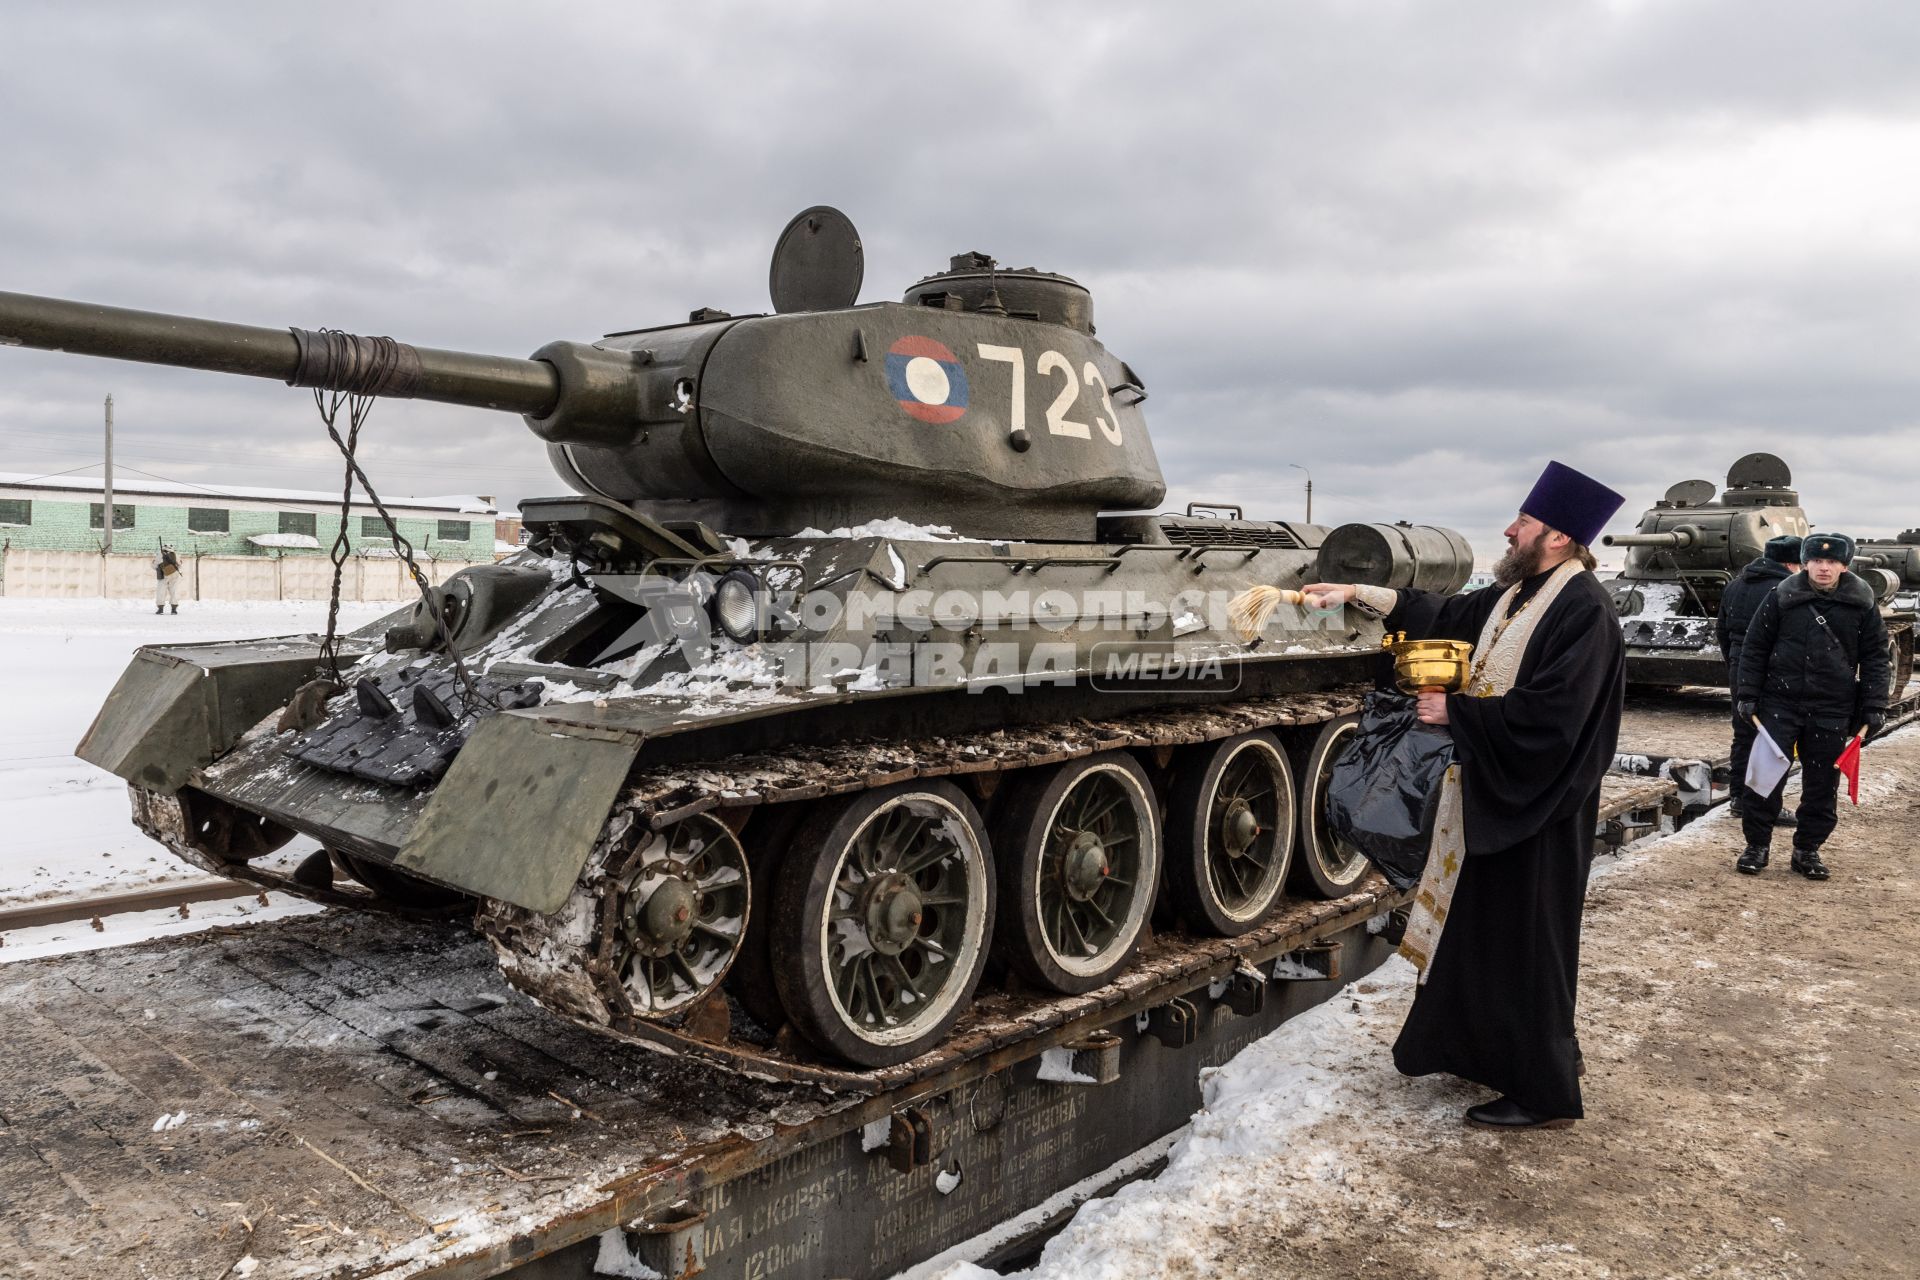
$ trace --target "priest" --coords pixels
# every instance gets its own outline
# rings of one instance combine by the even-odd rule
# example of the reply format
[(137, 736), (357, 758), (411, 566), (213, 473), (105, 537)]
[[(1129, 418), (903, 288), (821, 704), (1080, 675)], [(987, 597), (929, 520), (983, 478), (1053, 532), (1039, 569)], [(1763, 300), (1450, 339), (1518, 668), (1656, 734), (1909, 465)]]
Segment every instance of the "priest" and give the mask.
[[(1603, 778), (1614, 756), (1625, 686), (1624, 651), (1617, 617), (1588, 549), (1623, 502), (1621, 494), (1560, 462), (1549, 462), (1505, 533), (1508, 545), (1489, 587), (1456, 596), (1321, 582), (1304, 588), (1309, 605), (1358, 607), (1412, 638), (1464, 639), (1474, 644), (1468, 683), (1463, 692), (1418, 694), (1418, 719), (1451, 732), (1458, 762), (1457, 791), (1443, 800), (1434, 851), (1420, 885), (1404, 951), (1423, 969), (1415, 1001), (1393, 1052), (1397, 1069), (1411, 1076), (1445, 1071), (1495, 1090), (1502, 1096), (1467, 1110), (1467, 1123), (1494, 1128), (1565, 1127), (1584, 1114), (1578, 1078), (1584, 1069), (1574, 1027), (1579, 935)], [(1448, 813), (1458, 814), (1461, 831), (1446, 835)]]

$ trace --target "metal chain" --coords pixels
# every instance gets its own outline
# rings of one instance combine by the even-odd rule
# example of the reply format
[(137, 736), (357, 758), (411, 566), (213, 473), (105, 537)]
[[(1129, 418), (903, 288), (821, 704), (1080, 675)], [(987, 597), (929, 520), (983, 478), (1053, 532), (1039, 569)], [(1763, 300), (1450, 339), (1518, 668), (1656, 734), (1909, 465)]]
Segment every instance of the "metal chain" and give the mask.
[[(467, 710), (480, 703), (499, 711), (498, 703), (477, 686), (458, 651), (433, 587), (416, 563), (411, 543), (400, 533), (397, 522), (378, 495), (356, 456), (359, 433), (374, 406), (375, 396), (314, 389), (314, 399), (319, 416), (344, 459), (345, 471), (339, 529), (330, 553), (333, 568), (327, 630), (319, 655), (334, 683), (345, 687), (338, 660), (337, 620), (345, 561), (352, 548), (348, 531), (353, 489), (356, 479), (380, 515), (434, 625), (436, 637), (452, 658), (456, 675), (467, 696)], [(398, 345), (389, 339), (375, 339), (381, 363), (393, 360)], [(345, 439), (337, 429), (337, 415), (344, 406), (350, 419)], [(322, 329), (319, 333), (331, 337), (336, 331)]]
[(323, 671), (337, 685), (345, 687), (338, 660), (337, 624), (344, 565), (351, 552), (351, 545), (348, 529), (352, 502), (353, 456), (360, 430), (371, 406), (369, 401), (364, 408), (357, 398), (349, 407), (350, 419), (347, 438), (343, 441), (336, 427), (336, 419), (342, 397), (334, 395), (330, 405), (316, 389), (314, 396), (316, 407), (329, 434), (348, 460), (343, 487), (343, 494), (337, 534), (329, 553), (333, 568), (326, 634), (320, 649), (319, 656)]

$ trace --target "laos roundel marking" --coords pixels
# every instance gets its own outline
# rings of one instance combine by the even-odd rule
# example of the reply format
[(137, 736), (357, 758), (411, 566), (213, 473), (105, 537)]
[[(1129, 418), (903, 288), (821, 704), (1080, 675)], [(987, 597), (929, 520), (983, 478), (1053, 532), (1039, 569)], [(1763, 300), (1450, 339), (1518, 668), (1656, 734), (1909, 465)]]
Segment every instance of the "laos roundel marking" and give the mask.
[(963, 415), (969, 403), (968, 382), (964, 368), (948, 347), (927, 337), (907, 336), (898, 340), (889, 349), (884, 363), (888, 387), (903, 410), (920, 421), (937, 424), (951, 423)]

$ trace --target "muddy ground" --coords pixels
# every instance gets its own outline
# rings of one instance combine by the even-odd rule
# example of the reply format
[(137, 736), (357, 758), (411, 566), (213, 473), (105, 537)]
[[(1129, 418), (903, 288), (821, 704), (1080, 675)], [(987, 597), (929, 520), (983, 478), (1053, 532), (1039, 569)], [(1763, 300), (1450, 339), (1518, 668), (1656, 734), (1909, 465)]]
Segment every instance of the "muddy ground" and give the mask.
[[(1868, 1277), (1920, 1275), (1920, 783), (1920, 730), (1908, 729), (1869, 750), (1861, 808), (1846, 805), (1826, 853), (1834, 878), (1814, 884), (1788, 871), (1783, 831), (1771, 867), (1757, 879), (1734, 874), (1738, 828), (1719, 812), (1595, 875), (1586, 924), (1579, 1027), (1587, 1062), (1586, 1120), (1568, 1131), (1500, 1134), (1438, 1124), (1427, 1134), (1405, 1131), (1354, 1152), (1344, 1180), (1298, 1182), (1269, 1215), (1248, 1215), (1213, 1232), (1214, 1248), (1179, 1261), (1169, 1272), (1235, 1276)], [(1452, 1086), (1461, 1107), (1489, 1095), (1474, 1088)]]

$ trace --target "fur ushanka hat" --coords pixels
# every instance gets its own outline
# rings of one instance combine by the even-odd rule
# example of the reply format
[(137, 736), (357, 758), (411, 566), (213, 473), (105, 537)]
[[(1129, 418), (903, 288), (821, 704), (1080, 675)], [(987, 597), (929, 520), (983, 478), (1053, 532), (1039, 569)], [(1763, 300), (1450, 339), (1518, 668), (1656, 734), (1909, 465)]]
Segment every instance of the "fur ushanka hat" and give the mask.
[(1844, 565), (1851, 561), (1855, 553), (1855, 542), (1850, 536), (1837, 533), (1818, 533), (1807, 535), (1801, 542), (1801, 563), (1815, 559), (1837, 560)]

